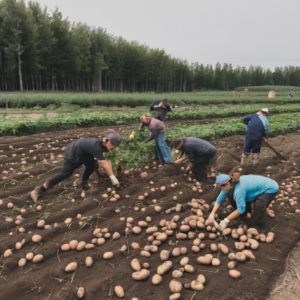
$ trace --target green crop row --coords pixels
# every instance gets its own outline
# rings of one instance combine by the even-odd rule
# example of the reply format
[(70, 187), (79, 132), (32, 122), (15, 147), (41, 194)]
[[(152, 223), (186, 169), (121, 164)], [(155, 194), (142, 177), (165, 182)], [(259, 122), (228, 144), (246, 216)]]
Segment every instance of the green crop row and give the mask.
[[(95, 114), (80, 112), (75, 112), (73, 113), (59, 114), (53, 117), (48, 118), (45, 114), (37, 120), (24, 116), (16, 118), (7, 118), (4, 114), (0, 119), (0, 136), (15, 135), (20, 136), (50, 131), (55, 131), (80, 127), (103, 126), (121, 125), (139, 122), (140, 113), (126, 113), (122, 114), (104, 113), (95, 113)], [(258, 111), (262, 106), (251, 106), (244, 108), (232, 108), (210, 109), (190, 109), (177, 111), (175, 115), (167, 114), (167, 119), (178, 120), (198, 120), (208, 118), (223, 118), (247, 115)], [(300, 112), (300, 105), (289, 105), (287, 106), (276, 106), (271, 108), (270, 110), (273, 114), (284, 113)], [(148, 113), (149, 117), (153, 115), (152, 113)]]
[[(185, 124), (179, 124), (167, 131), (167, 137), (166, 142), (168, 143), (172, 142), (175, 138), (180, 136), (191, 137), (197, 137), (206, 140), (211, 140), (225, 137), (233, 135), (245, 135), (245, 127), (240, 117), (235, 119), (226, 119), (222, 121), (203, 125), (196, 125), (188, 126)], [(129, 136), (132, 131), (126, 130), (123, 138), (123, 142), (119, 145), (120, 155), (118, 152), (114, 151), (106, 153), (106, 158), (112, 161), (113, 166), (122, 159), (125, 165), (131, 167), (138, 167), (150, 157), (154, 158), (154, 140), (145, 145), (144, 141), (149, 135), (149, 131), (142, 132), (136, 131), (135, 137), (134, 141), (130, 141)], [(297, 132), (300, 131), (300, 113), (295, 113), (291, 114), (279, 115), (269, 117), (270, 128), (269, 137), (273, 137), (284, 134)]]
[(115, 106), (121, 107), (126, 106), (131, 107), (146, 106), (150, 106), (153, 101), (168, 98), (173, 105), (206, 105), (245, 104), (276, 103), (277, 105), (291, 103), (300, 103), (300, 93), (295, 93), (294, 98), (287, 98), (287, 92), (278, 92), (275, 99), (268, 99), (268, 93), (264, 91), (258, 92), (239, 92), (234, 96), (230, 96), (230, 92), (210, 91), (204, 91), (195, 93), (179, 93), (159, 94), (137, 93), (133, 94), (123, 93), (95, 93), (91, 94), (87, 93), (82, 94), (78, 93), (38, 93), (26, 94), (16, 93), (6, 94), (4, 93), (0, 94), (0, 107), (4, 108), (33, 109), (47, 109), (52, 110), (66, 106), (74, 109), (79, 108), (90, 108), (102, 106), (108, 107)]

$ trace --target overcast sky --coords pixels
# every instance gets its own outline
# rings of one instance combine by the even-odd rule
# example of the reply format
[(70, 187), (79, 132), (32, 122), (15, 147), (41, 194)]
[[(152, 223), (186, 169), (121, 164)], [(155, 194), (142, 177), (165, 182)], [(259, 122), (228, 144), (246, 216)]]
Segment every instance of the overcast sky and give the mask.
[(109, 33), (130, 40), (135, 40), (142, 44), (146, 44), (153, 48), (165, 49), (167, 53), (179, 58), (187, 59), (190, 63), (195, 62), (214, 65), (218, 62), (222, 63), (226, 62), (241, 66), (260, 65), (264, 68), (269, 68), (273, 69), (277, 66), (300, 66), (300, 0), (163, 0), (38, 0), (42, 6), (47, 6), (50, 13), (56, 7), (71, 21), (86, 23), (91, 26), (106, 28)]

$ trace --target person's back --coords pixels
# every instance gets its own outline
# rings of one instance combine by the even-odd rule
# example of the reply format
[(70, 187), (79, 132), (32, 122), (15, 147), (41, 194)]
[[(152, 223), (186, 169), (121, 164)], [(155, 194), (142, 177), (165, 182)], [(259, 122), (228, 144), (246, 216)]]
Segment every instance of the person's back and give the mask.
[(243, 121), (246, 126), (246, 138), (254, 140), (259, 140), (263, 139), (265, 131), (268, 127), (269, 123), (266, 117), (262, 115), (259, 116), (258, 114), (254, 114), (250, 115), (243, 118)]
[(206, 141), (202, 139), (193, 137), (188, 137), (185, 142), (183, 146), (183, 149), (185, 153), (190, 155), (190, 158), (197, 159), (197, 158), (207, 154), (213, 154), (216, 152), (216, 148), (213, 145)]

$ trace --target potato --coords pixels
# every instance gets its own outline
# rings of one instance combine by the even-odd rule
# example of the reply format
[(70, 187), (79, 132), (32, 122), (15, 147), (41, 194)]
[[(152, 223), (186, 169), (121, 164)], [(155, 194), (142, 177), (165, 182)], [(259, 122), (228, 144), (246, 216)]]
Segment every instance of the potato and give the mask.
[(148, 278), (150, 274), (150, 271), (146, 269), (141, 269), (143, 270), (132, 273), (132, 278), (135, 280), (139, 281), (144, 280)]
[(174, 270), (172, 273), (172, 277), (175, 278), (181, 278), (183, 276), (183, 272), (182, 272), (179, 270)]
[(76, 270), (78, 265), (77, 264), (76, 262), (71, 262), (73, 263), (70, 263), (66, 266), (65, 271), (68, 272), (72, 272)]
[(176, 235), (176, 239), (181, 240), (183, 239), (187, 239), (187, 234), (183, 233), (177, 233)]
[(83, 287), (80, 287), (77, 292), (77, 297), (80, 298), (78, 299), (83, 298), (84, 294), (85, 291)]
[(141, 227), (137, 226), (135, 226), (132, 228), (132, 232), (136, 234), (140, 234), (142, 230)]
[(188, 264), (189, 262), (189, 258), (187, 257), (185, 257), (181, 259), (180, 264), (182, 266), (184, 266)]
[(227, 228), (223, 230), (222, 233), (225, 237), (226, 236), (230, 234), (232, 230), (231, 228)]
[(43, 255), (39, 254), (37, 255), (36, 255), (33, 257), (32, 262), (37, 263), (41, 262), (43, 259)]
[(216, 239), (217, 237), (218, 236), (214, 233), (210, 233), (209, 235), (209, 239)]
[(165, 261), (162, 265), (158, 266), (157, 270), (157, 274), (162, 275), (163, 275), (171, 269), (173, 264), (172, 261)]
[(208, 265), (211, 264), (212, 260), (213, 259), (210, 259), (204, 256), (200, 256), (197, 258), (197, 262), (204, 265)]
[(142, 264), (144, 269), (148, 269), (150, 266), (150, 264), (146, 262), (145, 262)]
[(236, 232), (232, 232), (231, 235), (233, 239), (238, 239), (239, 238), (239, 234)]
[(192, 246), (191, 250), (193, 251), (191, 252), (198, 253), (200, 252), (200, 247), (195, 245), (193, 246)]
[(131, 266), (134, 271), (141, 271), (141, 266), (139, 260), (136, 258), (131, 261)]
[(176, 300), (180, 299), (181, 295), (180, 293), (175, 293), (171, 295), (170, 294), (169, 300)]
[(266, 243), (272, 243), (274, 239), (274, 236), (272, 235), (268, 235), (266, 239)]
[(97, 241), (97, 245), (103, 245), (105, 243), (105, 239), (103, 238), (98, 238)]
[(34, 255), (32, 252), (28, 252), (30, 253), (27, 253), (25, 257), (27, 259), (25, 260), (31, 261), (33, 259)]
[(213, 252), (217, 252), (218, 250), (218, 246), (214, 243), (213, 242), (210, 246), (210, 247)]
[(161, 276), (157, 274), (155, 274), (152, 278), (152, 284), (155, 285), (159, 285), (162, 281), (163, 280), (162, 276)]
[(251, 250), (244, 250), (241, 252), (245, 254), (247, 258), (249, 258), (251, 262), (254, 262), (256, 259)]
[(156, 227), (150, 227), (146, 229), (146, 233), (148, 234), (152, 234), (158, 231), (158, 228)]
[(138, 226), (143, 227), (148, 227), (148, 223), (145, 221), (139, 221), (138, 224)]
[(237, 252), (235, 255), (236, 260), (239, 262), (245, 262), (247, 257), (246, 256), (243, 252)]
[(107, 259), (112, 259), (114, 256), (113, 252), (105, 252), (103, 255), (103, 259), (109, 260)]
[(112, 237), (113, 240), (116, 240), (120, 238), (122, 236), (117, 232), (115, 232)]
[(233, 269), (237, 266), (237, 262), (235, 261), (230, 261), (227, 266), (229, 269)]
[(86, 244), (84, 241), (80, 241), (77, 246), (76, 249), (78, 251), (82, 251), (84, 248)]
[(124, 297), (124, 290), (122, 286), (115, 286), (115, 292), (117, 296), (117, 297), (122, 298)]
[(200, 240), (204, 240), (206, 236), (205, 237), (205, 233), (200, 233), (199, 232), (198, 237)]
[(229, 276), (233, 278), (238, 278), (242, 275), (241, 274), (239, 271), (235, 270), (230, 270), (229, 272)]
[[(68, 218), (63, 222), (67, 225), (68, 225), (72, 223), (72, 218)], [(85, 198), (85, 195), (84, 196)]]
[(183, 287), (181, 282), (177, 280), (174, 279), (170, 281), (169, 286), (171, 292), (174, 293), (178, 293), (182, 291)]
[(196, 280), (193, 280), (191, 283), (191, 288), (196, 291), (202, 291), (204, 288), (203, 283), (200, 282)]
[(218, 246), (218, 247), (221, 251), (221, 252), (226, 255), (230, 252), (229, 251), (228, 247), (223, 244), (220, 243)]
[(260, 234), (260, 241), (262, 242), (266, 242), (266, 236), (264, 234)]
[(45, 225), (45, 220), (40, 220), (39, 222), (38, 220), (37, 227), (39, 228), (43, 228)]
[(19, 268), (20, 267), (24, 267), (25, 266), (27, 262), (25, 258), (21, 258), (18, 263)]
[(166, 241), (168, 237), (166, 233), (159, 233), (159, 234), (156, 238), (156, 240), (158, 240), (162, 242)]
[(245, 244), (242, 242), (235, 242), (235, 248), (239, 251), (241, 251), (245, 249)]
[(251, 233), (254, 237), (255, 236), (259, 235), (258, 231), (254, 228), (249, 228), (247, 231), (247, 233)]
[[(185, 255), (188, 251), (189, 250), (185, 247), (181, 247), (180, 249), (180, 253), (181, 255)], [(173, 253), (172, 252), (172, 254), (173, 254)]]
[(200, 274), (197, 276), (197, 281), (203, 284), (206, 282), (206, 279), (204, 275)]
[(212, 261), (212, 265), (215, 266), (219, 266), (221, 263), (219, 259), (217, 258), (213, 258)]
[(135, 250), (140, 248), (140, 245), (137, 243), (133, 242), (131, 245), (131, 247)]
[(142, 250), (140, 254), (142, 257), (151, 257), (151, 255), (148, 251)]
[(237, 229), (237, 233), (240, 235), (244, 235), (244, 229), (240, 227), (240, 228)]
[(165, 261), (169, 259), (169, 251), (167, 250), (162, 250), (160, 253), (160, 259), (163, 261)]
[(188, 225), (183, 225), (180, 227), (180, 231), (185, 232), (191, 231), (190, 230), (190, 226)]
[(39, 235), (33, 235), (32, 237), (32, 241), (36, 243), (40, 242), (42, 239), (43, 238)]
[(248, 239), (248, 241), (251, 245), (251, 249), (255, 250), (258, 249), (259, 245), (259, 242), (257, 240), (253, 239)]
[(172, 252), (172, 256), (177, 256), (175, 257), (180, 256), (181, 252), (181, 249), (179, 247), (175, 247)]
[(187, 265), (189, 264), (185, 265), (184, 268), (185, 272), (193, 274), (195, 272), (195, 268), (191, 265)]

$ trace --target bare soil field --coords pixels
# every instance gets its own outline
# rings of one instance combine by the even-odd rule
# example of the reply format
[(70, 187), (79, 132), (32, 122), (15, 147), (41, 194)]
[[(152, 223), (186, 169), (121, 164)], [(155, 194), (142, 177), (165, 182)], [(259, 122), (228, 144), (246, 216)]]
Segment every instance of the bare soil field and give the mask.
[[(300, 205), (288, 200), (294, 197), (299, 198), (300, 166), (300, 134), (290, 134), (269, 139), (270, 143), (289, 159), (285, 163), (279, 162), (269, 148), (263, 145), (260, 163), (256, 166), (252, 165), (250, 160), (241, 173), (268, 176), (277, 181), (285, 195), (277, 198), (271, 209), (275, 211), (275, 218), (267, 218), (267, 231), (275, 234), (275, 240), (269, 244), (260, 242), (257, 250), (251, 250), (257, 259), (253, 262), (239, 263), (236, 268), (242, 275), (237, 279), (229, 277), (227, 265), (230, 259), (220, 251), (213, 253), (209, 245), (222, 243), (236, 254), (235, 241), (230, 234), (226, 237), (221, 234), (214, 239), (209, 238), (210, 230), (189, 227), (189, 239), (176, 239), (176, 233), (180, 230), (181, 222), (191, 215), (196, 216), (188, 204), (192, 199), (203, 199), (210, 209), (203, 209), (204, 219), (206, 219), (219, 192), (214, 186), (214, 177), (201, 184), (201, 193), (192, 190), (196, 185), (196, 181), (189, 181), (190, 176), (181, 171), (181, 166), (169, 165), (160, 168), (151, 161), (123, 176), (116, 191), (120, 197), (114, 204), (109, 200), (113, 197), (107, 190), (110, 186), (110, 180), (106, 178), (98, 182), (96, 174), (92, 175), (90, 181), (92, 187), (86, 194), (86, 198), (81, 198), (81, 190), (77, 185), (85, 168), (78, 169), (72, 177), (47, 192), (39, 199), (42, 209), (38, 211), (28, 195), (30, 191), (60, 171), (63, 161), (63, 147), (81, 137), (97, 137), (104, 134), (108, 127), (94, 127), (37, 134), (20, 138), (10, 137), (0, 138), (0, 199), (4, 200), (0, 208), (0, 299), (48, 300), (61, 299), (77, 299), (78, 287), (84, 287), (85, 293), (82, 299), (119, 299), (114, 290), (116, 286), (122, 286), (125, 293), (124, 299), (155, 300), (168, 300), (171, 294), (169, 286), (174, 269), (183, 271), (182, 277), (177, 279), (184, 285), (196, 279), (199, 274), (203, 274), (206, 279), (203, 291), (197, 291), (183, 286), (180, 299), (267, 299), (278, 278), (285, 271), (285, 261), (291, 250), (300, 241), (300, 216), (294, 212)], [(227, 173), (238, 168), (244, 139), (242, 135), (210, 141), (218, 150), (209, 167), (210, 173)], [(171, 221), (176, 214), (180, 217), (173, 232), (168, 231), (167, 239), (148, 251), (149, 257), (141, 256), (143, 249), (152, 244), (146, 231), (147, 227), (157, 226), (157, 232), (163, 232), (167, 229), (159, 225), (161, 220)], [(162, 282), (158, 285), (152, 285), (152, 277), (157, 273), (157, 269), (163, 262), (160, 258), (160, 253), (163, 249), (169, 251), (169, 259), (172, 263), (172, 268), (162, 276)], [(148, 263), (150, 274), (146, 280), (136, 281), (132, 277), (131, 261), (136, 258), (142, 263)], [(84, 241), (89, 246), (80, 251), (76, 250), (62, 251), (61, 246), (73, 240)], [(204, 265), (197, 263), (197, 258), (210, 253), (222, 263), (218, 266)], [(19, 267), (18, 262), (30, 252), (43, 255), (43, 260), (37, 264), (28, 259), (25, 266)], [(138, 235), (131, 230), (125, 234), (125, 227), (138, 226), (140, 221), (145, 221), (147, 217), (151, 217)], [(204, 245), (198, 254), (191, 250), (196, 237), (202, 233), (206, 235), (200, 240)], [(189, 262), (195, 269), (193, 274), (183, 270), (180, 262), (183, 257), (189, 257)], [(106, 229), (111, 235), (106, 235), (104, 244), (98, 245), (99, 238), (93, 235), (95, 228), (100, 228), (104, 236)], [(176, 256), (173, 249), (187, 247), (187, 254)], [(65, 272), (66, 266), (72, 262), (78, 263), (74, 272)], [(220, 219), (226, 218), (226, 204), (218, 213)], [(36, 227), (39, 220), (45, 220), (45, 225), (50, 225), (48, 229)], [(108, 260), (102, 258), (105, 252), (113, 252), (113, 258)], [(32, 242), (32, 236), (38, 234), (43, 238), (37, 243)], [(288, 184), (293, 183), (292, 192), (288, 193), (283, 183)], [(85, 260), (89, 255), (93, 260), (93, 265), (88, 267)], [(4, 252), (8, 249), (12, 249), (12, 255), (4, 258)], [(140, 173), (147, 171), (148, 179), (142, 179)], [(120, 234), (120, 238), (116, 239), (111, 238), (116, 231)], [(143, 193), (148, 193), (144, 200), (137, 200)], [(181, 204), (181, 211), (174, 211), (174, 206)], [(131, 243), (138, 243), (140, 248), (134, 250)], [(130, 226), (125, 220), (130, 217), (134, 219)], [(121, 133), (124, 129), (123, 127), (112, 127)], [(168, 122), (168, 126), (174, 126), (179, 121)], [(242, 220), (244, 224), (251, 228), (251, 222)], [(19, 241), (23, 246), (17, 251), (16, 245)], [(118, 249), (125, 245), (128, 249), (123, 252)], [(13, 209), (6, 208), (9, 202), (13, 203)], [(162, 211), (156, 212), (154, 206), (160, 206)], [(71, 223), (65, 224), (66, 218), (71, 218)], [(26, 212), (20, 214), (20, 208), (25, 208)], [(5, 221), (6, 217), (12, 218), (11, 222)], [(134, 128), (136, 123), (125, 128)], [(165, 191), (159, 190), (162, 186), (166, 187)], [(76, 218), (78, 214), (82, 215), (81, 219)], [(21, 234), (20, 227), (26, 231)], [(191, 122), (200, 124), (200, 120)], [(157, 236), (154, 232), (154, 243)]]

